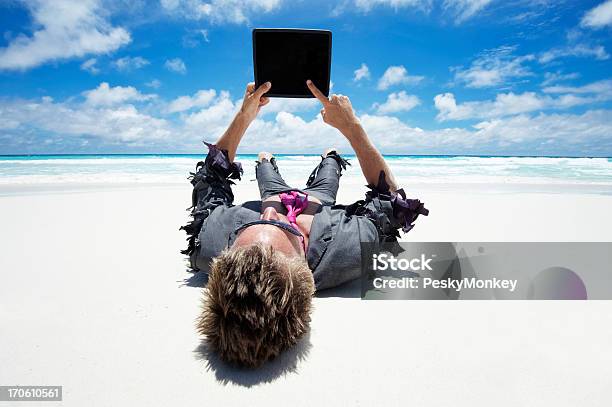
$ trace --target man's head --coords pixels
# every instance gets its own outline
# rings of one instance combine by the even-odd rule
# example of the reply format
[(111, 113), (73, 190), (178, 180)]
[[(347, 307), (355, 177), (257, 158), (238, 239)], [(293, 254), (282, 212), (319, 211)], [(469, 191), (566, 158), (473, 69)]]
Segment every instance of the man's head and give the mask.
[(312, 274), (303, 256), (288, 256), (269, 244), (257, 243), (246, 245), (234, 245), (213, 260), (206, 291), (203, 312), (198, 322), (198, 329), (206, 338), (212, 349), (218, 352), (223, 360), (250, 367), (255, 367), (276, 356), (285, 349), (295, 344), (302, 335), (308, 330), (314, 285)]

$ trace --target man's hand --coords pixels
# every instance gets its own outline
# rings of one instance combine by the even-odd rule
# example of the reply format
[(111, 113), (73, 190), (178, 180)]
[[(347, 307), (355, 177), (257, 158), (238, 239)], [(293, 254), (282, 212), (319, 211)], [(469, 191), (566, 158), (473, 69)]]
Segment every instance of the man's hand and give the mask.
[(221, 137), (216, 144), (219, 149), (227, 150), (230, 161), (234, 161), (237, 149), (240, 142), (247, 129), (251, 123), (256, 117), (261, 107), (269, 103), (269, 98), (263, 96), (271, 87), (270, 82), (263, 84), (256, 90), (254, 83), (248, 83), (242, 105), (240, 110), (233, 119), (225, 133)]
[(262, 95), (271, 89), (271, 82), (266, 82), (256, 89), (254, 83), (249, 83), (247, 86), (242, 105), (239, 113), (246, 119), (247, 123), (251, 123), (256, 117), (262, 107), (269, 103), (269, 98)]
[(308, 80), (307, 85), (312, 93), (323, 105), (321, 112), (324, 122), (339, 130), (346, 136), (350, 133), (351, 127), (356, 124), (359, 125), (359, 121), (354, 112), (350, 101), (347, 96), (333, 94), (330, 100), (316, 87), (312, 81)]
[(365, 178), (370, 185), (377, 185), (381, 171), (385, 173), (387, 182), (391, 191), (396, 191), (398, 187), (394, 177), (383, 157), (378, 150), (372, 143), (368, 137), (365, 131), (361, 126), (358, 119), (354, 113), (352, 106), (348, 97), (341, 95), (332, 95), (331, 100), (324, 96), (309, 79), (306, 84), (312, 93), (323, 105), (321, 112), (324, 122), (336, 128), (347, 138), (354, 150)]

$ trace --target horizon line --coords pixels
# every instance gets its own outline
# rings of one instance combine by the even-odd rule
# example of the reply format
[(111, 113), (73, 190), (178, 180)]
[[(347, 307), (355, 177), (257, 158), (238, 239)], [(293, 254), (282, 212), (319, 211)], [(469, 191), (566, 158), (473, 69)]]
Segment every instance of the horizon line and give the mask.
[[(502, 155), (488, 154), (386, 154), (382, 153), (383, 156), (406, 157), (457, 157), (480, 158), (601, 158), (612, 159), (612, 156), (584, 155), (586, 156), (572, 155), (520, 155), (506, 154)], [(93, 156), (205, 156), (205, 153), (55, 153), (45, 153), (41, 154), (0, 154), (0, 159), (4, 158), (27, 157), (50, 157)], [(322, 154), (312, 153), (279, 153), (275, 156), (319, 156)], [(255, 156), (259, 153), (239, 153), (235, 156)], [(353, 152), (352, 154), (341, 154), (345, 156), (356, 156)]]

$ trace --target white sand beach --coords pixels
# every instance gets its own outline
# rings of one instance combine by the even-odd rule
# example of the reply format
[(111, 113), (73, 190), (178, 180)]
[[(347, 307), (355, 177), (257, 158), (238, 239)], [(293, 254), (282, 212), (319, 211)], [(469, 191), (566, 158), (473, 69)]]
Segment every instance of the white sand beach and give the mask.
[[(310, 334), (294, 349), (255, 372), (231, 368), (208, 355), (193, 327), (202, 296), (202, 278), (188, 273), (182, 254), (185, 235), (177, 229), (186, 219), (191, 190), (188, 185), (91, 186), (60, 185), (50, 186), (3, 186), (0, 192), (1, 255), (0, 260), (0, 385), (63, 385), (63, 402), (49, 404), (71, 406), (190, 406), (313, 405), (518, 406), (609, 406), (612, 399), (610, 380), (612, 373), (612, 301), (557, 302), (452, 301), (360, 301), (355, 285), (317, 295)], [(422, 183), (409, 192), (425, 202), (432, 215), (421, 219), (406, 239), (417, 241), (612, 241), (612, 195), (588, 193), (572, 187), (542, 192), (525, 186), (513, 188), (467, 185), (428, 186)], [(246, 180), (235, 188), (237, 202), (256, 197), (255, 184)], [(339, 202), (359, 200), (365, 189), (343, 184)]]
[[(612, 0), (335, 0), (0, 0), (0, 407), (612, 407)], [(215, 274), (194, 273), (186, 251), (194, 255), (193, 267), (203, 268), (230, 243), (235, 250), (214, 263)], [(225, 358), (260, 367), (250, 370), (225, 363), (208, 346), (220, 348)], [(308, 304), (310, 270), (318, 290)], [(337, 208), (318, 208), (332, 202), (338, 180)], [(298, 341), (272, 361), (267, 357)], [(394, 227), (403, 231), (396, 245)], [(210, 301), (202, 318), (203, 298)]]

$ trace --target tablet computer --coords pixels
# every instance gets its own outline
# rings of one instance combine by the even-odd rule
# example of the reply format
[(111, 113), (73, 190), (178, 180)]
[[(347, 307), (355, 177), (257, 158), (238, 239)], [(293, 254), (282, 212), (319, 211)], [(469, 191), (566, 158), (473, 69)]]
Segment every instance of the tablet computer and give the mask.
[(253, 57), (255, 84), (256, 88), (269, 80), (273, 86), (265, 96), (274, 97), (306, 98), (314, 97), (306, 86), (306, 80), (310, 78), (325, 96), (329, 95), (332, 38), (331, 31), (323, 30), (295, 29), (262, 29), (258, 28), (253, 30)]

